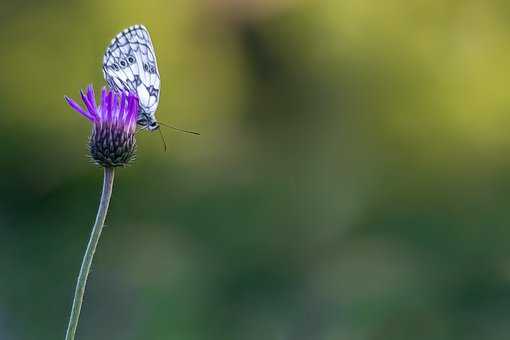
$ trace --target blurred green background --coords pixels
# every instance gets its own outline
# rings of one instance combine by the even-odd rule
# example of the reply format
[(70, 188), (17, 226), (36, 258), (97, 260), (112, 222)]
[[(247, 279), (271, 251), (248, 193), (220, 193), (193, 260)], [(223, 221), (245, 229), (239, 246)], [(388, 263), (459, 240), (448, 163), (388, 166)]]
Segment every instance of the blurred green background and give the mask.
[(149, 28), (157, 53), (163, 88), (157, 117), (164, 122), (203, 133), (198, 137), (164, 129), (169, 150), (164, 154), (158, 134), (140, 133), (137, 163), (118, 171), (107, 225), (95, 257), (78, 332), (78, 339), (281, 340), (505, 339), (510, 332), (510, 136), (509, 131), (510, 3), (498, 0), (385, 0), (257, 0), (95, 1), (3, 1), (0, 5), (0, 111), (1, 115), (0, 168), (0, 336), (1, 340), (63, 339), (76, 277), (97, 207), (103, 171), (88, 162), (85, 147), (90, 124), (64, 104), (65, 93), (77, 99), (79, 90), (88, 84), (103, 85), (101, 62), (106, 45), (121, 29), (140, 22)]

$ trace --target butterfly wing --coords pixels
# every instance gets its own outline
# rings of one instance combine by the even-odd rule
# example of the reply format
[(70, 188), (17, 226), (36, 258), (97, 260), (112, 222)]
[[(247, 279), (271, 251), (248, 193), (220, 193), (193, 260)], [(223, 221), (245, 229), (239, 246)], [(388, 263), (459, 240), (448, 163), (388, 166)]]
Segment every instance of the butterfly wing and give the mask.
[(107, 48), (103, 60), (103, 71), (105, 79), (111, 88), (120, 91), (129, 91), (138, 93), (140, 105), (140, 112), (148, 122), (156, 121), (155, 114), (159, 101), (160, 83), (160, 78), (154, 48), (147, 29), (142, 25), (134, 25), (120, 32), (111, 42)]

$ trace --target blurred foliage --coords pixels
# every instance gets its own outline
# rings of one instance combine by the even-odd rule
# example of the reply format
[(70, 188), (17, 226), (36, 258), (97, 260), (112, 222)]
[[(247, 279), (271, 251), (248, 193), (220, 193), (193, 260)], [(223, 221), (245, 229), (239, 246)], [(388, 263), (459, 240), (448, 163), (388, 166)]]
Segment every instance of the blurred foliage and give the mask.
[(3, 2), (0, 6), (1, 45), (0, 110), (2, 114), (0, 229), (0, 339), (63, 339), (76, 276), (96, 209), (102, 173), (85, 158), (88, 123), (64, 105), (63, 94), (75, 97), (89, 82), (102, 87), (101, 59), (106, 45), (119, 30), (139, 22), (149, 27), (156, 48), (163, 87), (158, 117), (161, 121), (202, 132), (200, 138), (165, 130), (169, 151), (164, 154), (158, 135), (140, 133), (137, 163), (118, 172), (109, 217), (94, 263), (78, 333), (79, 339), (222, 339), (312, 339), (316, 340), (399, 339), (503, 339), (510, 331), (510, 239), (508, 201), (510, 191), (508, 74), (510, 70), (510, 4), (505, 1), (373, 0), (319, 1), (280, 0), (128, 1), (49, 1)]

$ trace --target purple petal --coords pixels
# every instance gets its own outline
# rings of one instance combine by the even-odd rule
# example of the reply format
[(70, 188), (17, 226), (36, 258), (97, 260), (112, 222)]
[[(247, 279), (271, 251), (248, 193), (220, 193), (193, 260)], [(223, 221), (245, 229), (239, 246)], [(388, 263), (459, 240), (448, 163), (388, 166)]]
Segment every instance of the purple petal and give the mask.
[(134, 102), (133, 112), (134, 120), (136, 121), (138, 119), (140, 110), (139, 101), (139, 99), (137, 95), (135, 95), (133, 100)]
[(87, 98), (84, 94), (83, 91), (80, 91), (81, 96), (82, 100), (84, 103), (88, 111), (92, 117), (96, 117), (97, 116), (96, 112), (95, 107), (93, 107)]
[(127, 99), (127, 106), (125, 112), (125, 117), (126, 123), (129, 119), (131, 114), (131, 109), (133, 104), (132, 103), (132, 98), (130, 94), (128, 92)]
[(135, 129), (136, 127), (136, 122), (138, 118), (139, 110), (139, 101), (137, 96), (135, 94), (132, 98), (132, 102), (133, 104), (130, 112), (129, 127), (130, 125), (132, 129)]
[(134, 120), (136, 111), (138, 110), (138, 102), (137, 97), (131, 94), (129, 97), (129, 102), (128, 106), (127, 119), (126, 119), (129, 125), (133, 122), (131, 121)]
[(115, 92), (114, 94), (113, 92), (113, 107), (112, 109), (114, 118), (117, 119), (118, 119), (119, 115), (118, 109), (119, 107), (119, 94)]
[(106, 100), (107, 112), (107, 120), (109, 123), (112, 119), (112, 113), (113, 95), (113, 91), (109, 90), (108, 93)]
[(90, 84), (87, 89), (87, 98), (89, 102), (96, 110), (97, 111), (96, 101), (95, 100), (95, 96), (93, 88), (94, 87)]
[(70, 98), (66, 96), (65, 95), (65, 99), (68, 104), (71, 108), (85, 117), (91, 121), (94, 122), (94, 117), (92, 116), (87, 112), (82, 109), (75, 101)]
[(127, 115), (125, 114), (124, 114), (126, 106), (126, 102), (127, 98), (125, 91), (122, 91), (122, 95), (120, 105), (119, 116), (119, 120), (123, 121)]

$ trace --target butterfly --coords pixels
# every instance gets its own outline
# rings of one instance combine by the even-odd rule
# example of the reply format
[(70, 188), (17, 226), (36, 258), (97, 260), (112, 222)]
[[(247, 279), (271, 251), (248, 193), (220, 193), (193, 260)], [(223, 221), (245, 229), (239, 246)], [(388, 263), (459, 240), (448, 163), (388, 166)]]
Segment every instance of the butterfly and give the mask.
[(103, 72), (105, 80), (111, 88), (119, 92), (126, 91), (138, 94), (140, 110), (137, 124), (151, 131), (159, 129), (159, 124), (155, 116), (160, 96), (160, 79), (155, 52), (148, 30), (142, 25), (135, 25), (125, 29), (114, 37), (106, 49), (103, 60)]

